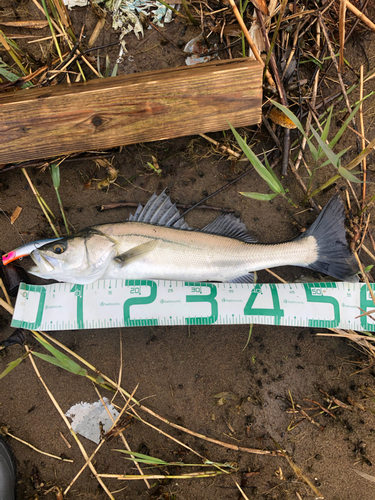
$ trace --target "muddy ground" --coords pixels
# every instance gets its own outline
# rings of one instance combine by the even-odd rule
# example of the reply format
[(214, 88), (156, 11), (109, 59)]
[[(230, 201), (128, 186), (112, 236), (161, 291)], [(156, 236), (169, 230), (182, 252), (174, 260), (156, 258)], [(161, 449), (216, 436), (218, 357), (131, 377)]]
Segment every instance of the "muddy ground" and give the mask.
[[(146, 327), (100, 330), (54, 332), (53, 336), (111, 378), (117, 380), (122, 358), (122, 387), (131, 393), (137, 385), (136, 398), (166, 419), (203, 435), (234, 445), (262, 450), (284, 449), (324, 498), (332, 500), (373, 499), (375, 484), (354, 471), (374, 476), (375, 446), (375, 367), (369, 366), (367, 355), (345, 339), (316, 336), (320, 329), (256, 326), (246, 349), (249, 326)], [(96, 167), (93, 161), (65, 162), (61, 167), (61, 196), (70, 223), (77, 230), (94, 224), (124, 221), (133, 210), (126, 208), (99, 212), (96, 207), (114, 201), (146, 202), (153, 192), (168, 188), (173, 199), (187, 205), (218, 189), (249, 168), (247, 163), (234, 163), (214, 152), (201, 137), (188, 137), (175, 140), (129, 146), (113, 155), (113, 166), (119, 171), (116, 183), (103, 190), (96, 189), (97, 179), (106, 178), (107, 172)], [(85, 462), (81, 453), (27, 359), (0, 382), (0, 422), (15, 436), (48, 453), (72, 459), (73, 463), (62, 462), (39, 453), (9, 437), (18, 463), (18, 494), (20, 499), (40, 498), (55, 499), (54, 485), (64, 490)], [(234, 480), (240, 484), (249, 499), (311, 499), (318, 496), (293, 470), (285, 458), (236, 451), (188, 435), (142, 413), (141, 416), (212, 461), (234, 463), (238, 469), (237, 474), (198, 479), (151, 480), (151, 490), (141, 481), (122, 482), (113, 479), (105, 481), (115, 498), (144, 499), (241, 499)], [(317, 216), (312, 212), (295, 209), (280, 197), (268, 203), (240, 197), (239, 191), (267, 192), (268, 188), (255, 172), (251, 173), (207, 202), (213, 206), (234, 209), (260, 242), (278, 242), (293, 238)], [(23, 209), (13, 227), (4, 215), (0, 215), (2, 250), (9, 251), (22, 244), (19, 233), (26, 242), (53, 235), (21, 171), (16, 169), (0, 174), (0, 207), (10, 215), (18, 205)], [(123, 431), (130, 448), (170, 462), (201, 463), (195, 455), (143, 423), (135, 420)], [(38, 360), (41, 376), (64, 412), (79, 401), (95, 402), (99, 399), (90, 381)], [(182, 65), (185, 58), (153, 31), (146, 34), (157, 44), (153, 49), (120, 66), (119, 74)], [(132, 462), (126, 461), (115, 449), (124, 448), (121, 440), (117, 437), (102, 446), (93, 463), (99, 473), (137, 473)], [(87, 467), (65, 498), (74, 499), (103, 499), (107, 497)], [(366, 61), (363, 50), (368, 54), (370, 68), (374, 62), (373, 37), (367, 35), (348, 44), (346, 56), (356, 70)], [(40, 193), (57, 215), (59, 210), (49, 172), (31, 168), (29, 174)], [(275, 271), (287, 281), (323, 278), (302, 268), (280, 268)], [(178, 21), (168, 25), (167, 34), (174, 41), (188, 41), (197, 30), (185, 27)], [(188, 224), (200, 228), (215, 218), (215, 212), (195, 210), (187, 216)], [(20, 346), (8, 348), (0, 361), (0, 372), (12, 361), (25, 352)], [(303, 195), (290, 173), (283, 181), (295, 202), (300, 202)], [(342, 181), (316, 199), (323, 206), (336, 191), (344, 197), (346, 184)], [(0, 310), (1, 340), (11, 335), (10, 314)], [(366, 116), (366, 134), (370, 141), (374, 136), (372, 100)], [(107, 25), (97, 44), (110, 43), (117, 36)], [(30, 1), (18, 7), (21, 16), (36, 16)], [(261, 129), (256, 133), (264, 148), (270, 147), (267, 131)], [(162, 172), (159, 176), (145, 166), (156, 157)], [(276, 282), (274, 278), (263, 270), (258, 276), (259, 282)], [(132, 34), (128, 36), (130, 54), (135, 53), (138, 42)], [(89, 456), (95, 449), (93, 442), (80, 438)], [(340, 149), (354, 143), (354, 138), (348, 134), (340, 143)], [(329, 168), (319, 173), (318, 182), (329, 178), (333, 172)], [(29, 335), (28, 346), (42, 353), (41, 346)], [(83, 15), (77, 8), (70, 16), (78, 25)], [(16, 7), (8, 3), (2, 12), (9, 17)], [(329, 403), (321, 390), (345, 404)], [(292, 400), (297, 410), (304, 409), (310, 420), (300, 413), (293, 415)], [(170, 467), (169, 474), (174, 475), (184, 472), (180, 467)], [(213, 396), (227, 392), (221, 403)], [(92, 28), (96, 20), (89, 17), (87, 25)], [(373, 159), (370, 155), (369, 164), (371, 182)], [(223, 134), (212, 134), (216, 140), (223, 140)], [(124, 401), (117, 395), (115, 402), (122, 406)], [(101, 390), (102, 395), (111, 398), (111, 392)], [(250, 136), (258, 127), (245, 130)], [(366, 256), (361, 255), (365, 264), (371, 263)], [(152, 468), (150, 472), (159, 473), (162, 469)], [(330, 409), (324, 413), (318, 405)]]

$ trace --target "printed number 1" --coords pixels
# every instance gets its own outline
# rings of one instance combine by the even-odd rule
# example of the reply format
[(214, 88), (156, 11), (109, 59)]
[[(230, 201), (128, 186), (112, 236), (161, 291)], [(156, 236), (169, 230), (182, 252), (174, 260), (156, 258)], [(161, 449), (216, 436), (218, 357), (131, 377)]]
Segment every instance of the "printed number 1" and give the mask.
[(275, 325), (280, 325), (281, 318), (284, 317), (284, 310), (280, 308), (280, 303), (275, 283), (269, 285), (273, 304), (273, 309), (263, 308), (254, 308), (253, 306), (256, 299), (261, 291), (262, 284), (256, 284), (253, 289), (247, 302), (244, 309), (244, 314), (247, 315), (257, 316), (255, 315), (264, 316), (269, 316), (274, 317)]
[(78, 329), (82, 329), (84, 328), (83, 315), (83, 299), (84, 285), (80, 285), (76, 284), (71, 288), (70, 292), (74, 292), (76, 297), (77, 297), (77, 325)]

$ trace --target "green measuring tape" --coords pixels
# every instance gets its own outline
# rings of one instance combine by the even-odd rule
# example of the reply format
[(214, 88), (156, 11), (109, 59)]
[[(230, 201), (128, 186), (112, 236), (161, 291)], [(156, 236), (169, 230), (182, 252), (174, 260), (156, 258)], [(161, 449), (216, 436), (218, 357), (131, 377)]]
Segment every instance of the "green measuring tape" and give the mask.
[(32, 330), (59, 330), (168, 325), (259, 324), (305, 327), (334, 328), (375, 331), (375, 321), (369, 316), (358, 317), (374, 306), (366, 285), (361, 283), (246, 284), (224, 283), (200, 283), (150, 280), (102, 280), (89, 285), (58, 283), (44, 286), (21, 284), (11, 325)]

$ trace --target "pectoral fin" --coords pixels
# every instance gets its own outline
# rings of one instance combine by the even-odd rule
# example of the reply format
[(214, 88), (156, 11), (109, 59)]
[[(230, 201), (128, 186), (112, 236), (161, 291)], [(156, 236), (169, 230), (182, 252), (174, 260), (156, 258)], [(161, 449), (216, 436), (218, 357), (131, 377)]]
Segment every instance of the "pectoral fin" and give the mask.
[(143, 257), (156, 248), (158, 241), (156, 240), (151, 240), (134, 247), (127, 251), (115, 257), (114, 260), (122, 266), (120, 267), (127, 265), (131, 262)]

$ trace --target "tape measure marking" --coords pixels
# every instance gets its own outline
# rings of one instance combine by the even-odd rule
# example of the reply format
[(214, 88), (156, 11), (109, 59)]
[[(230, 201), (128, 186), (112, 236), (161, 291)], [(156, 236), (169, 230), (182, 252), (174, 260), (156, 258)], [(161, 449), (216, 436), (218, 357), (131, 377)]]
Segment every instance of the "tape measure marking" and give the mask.
[(167, 325), (259, 324), (325, 328), (342, 328), (375, 332), (375, 321), (368, 316), (356, 317), (374, 306), (366, 285), (361, 283), (248, 284), (220, 283), (204, 283), (148, 280), (102, 280), (89, 285), (58, 283), (44, 286), (21, 283), (11, 326), (37, 330), (60, 330)]

